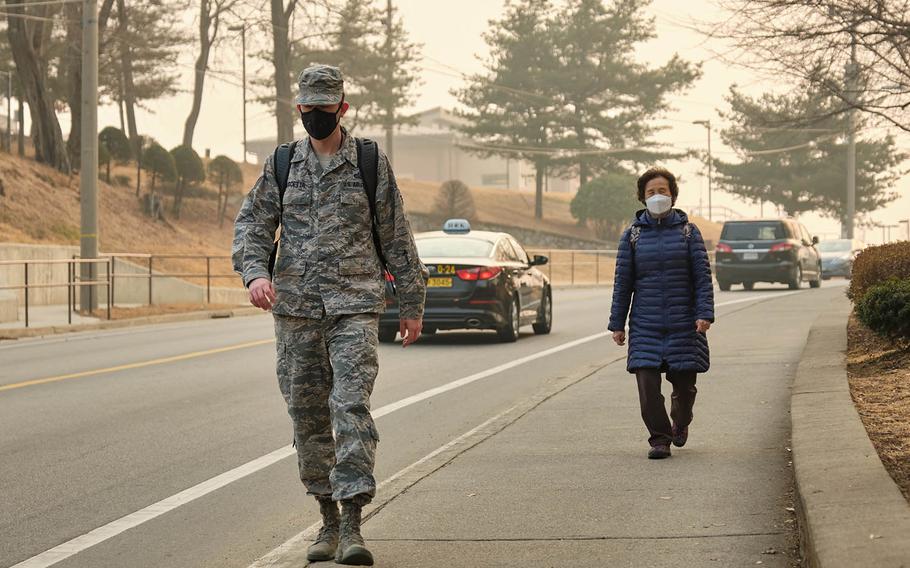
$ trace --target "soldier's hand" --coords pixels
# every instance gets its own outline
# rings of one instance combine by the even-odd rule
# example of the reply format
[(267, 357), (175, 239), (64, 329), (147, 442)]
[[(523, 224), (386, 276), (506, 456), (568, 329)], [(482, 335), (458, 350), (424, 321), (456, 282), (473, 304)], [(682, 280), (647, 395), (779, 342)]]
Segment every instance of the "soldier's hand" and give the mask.
[(275, 299), (275, 290), (271, 281), (267, 278), (257, 278), (251, 282), (249, 287), (250, 299), (251, 304), (265, 311), (269, 311), (274, 303)]
[(414, 343), (419, 339), (422, 329), (422, 318), (420, 319), (401, 319), (399, 332), (403, 340), (401, 346), (406, 347)]
[(612, 335), (614, 341), (617, 345), (621, 346), (625, 344), (626, 336), (625, 331), (614, 331)]

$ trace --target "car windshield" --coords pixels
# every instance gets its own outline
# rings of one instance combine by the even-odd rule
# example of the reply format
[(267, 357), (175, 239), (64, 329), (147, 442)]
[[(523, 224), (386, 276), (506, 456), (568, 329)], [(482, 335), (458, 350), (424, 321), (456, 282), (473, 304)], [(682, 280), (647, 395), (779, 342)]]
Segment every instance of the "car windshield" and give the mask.
[(850, 240), (831, 240), (821, 242), (817, 247), (820, 252), (849, 252), (852, 248), (852, 244)]
[(736, 241), (749, 241), (778, 240), (787, 238), (784, 229), (783, 224), (779, 222), (738, 222), (725, 224), (721, 236), (721, 240)]
[(447, 236), (445, 237), (429, 237), (416, 239), (419, 257), (489, 257), (494, 243), (482, 239), (466, 237)]

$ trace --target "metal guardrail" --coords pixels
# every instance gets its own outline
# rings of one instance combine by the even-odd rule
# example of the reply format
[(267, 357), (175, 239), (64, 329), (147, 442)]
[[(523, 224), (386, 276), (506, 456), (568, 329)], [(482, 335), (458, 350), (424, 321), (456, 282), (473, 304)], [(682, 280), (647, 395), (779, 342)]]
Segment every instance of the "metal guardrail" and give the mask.
[[(111, 275), (112, 283), (112, 304), (114, 301), (113, 290), (115, 290), (115, 281), (119, 278), (140, 278), (148, 280), (148, 304), (153, 306), (153, 282), (155, 278), (205, 278), (206, 298), (206, 304), (211, 303), (211, 288), (213, 279), (228, 278), (237, 278), (236, 273), (224, 274), (212, 274), (212, 260), (231, 260), (231, 255), (212, 255), (170, 254), (164, 255), (140, 253), (107, 253), (102, 256), (110, 257), (112, 269)], [(198, 273), (188, 272), (160, 272), (156, 273), (152, 263), (156, 260), (205, 260), (205, 272)], [(143, 259), (147, 261), (147, 272), (141, 274), (137, 273), (116, 274), (116, 259)]]
[(617, 250), (605, 249), (596, 250), (584, 249), (528, 249), (529, 255), (540, 254), (549, 257), (549, 263), (539, 268), (546, 272), (552, 284), (562, 285), (593, 284), (600, 284), (612, 281)]
[[(77, 290), (83, 287), (105, 287), (107, 297), (106, 318), (111, 320), (111, 310), (116, 301), (116, 281), (122, 279), (142, 278), (148, 280), (148, 304), (153, 305), (153, 283), (156, 278), (205, 278), (206, 304), (211, 303), (211, 295), (212, 281), (221, 278), (237, 278), (236, 273), (222, 274), (212, 272), (212, 261), (231, 259), (230, 255), (210, 255), (170, 254), (164, 255), (137, 253), (114, 253), (101, 255), (99, 259), (81, 259), (75, 256), (71, 259), (24, 260), (0, 260), (0, 266), (23, 267), (23, 284), (0, 286), (0, 290), (23, 291), (25, 312), (24, 317), (25, 328), (30, 326), (30, 290), (67, 287), (67, 322), (72, 325), (72, 314), (77, 310)], [(66, 282), (37, 283), (30, 282), (30, 268), (36, 265), (66, 265), (67, 277)], [(205, 261), (205, 272), (163, 272), (159, 269), (155, 269), (155, 261), (176, 259)], [(116, 263), (117, 259), (143, 259), (147, 261), (147, 271), (142, 273), (116, 273)], [(104, 275), (91, 280), (83, 280), (77, 269), (85, 265), (94, 266), (104, 266)]]
[[(67, 287), (68, 323), (72, 324), (72, 315), (76, 302), (76, 290), (85, 286), (105, 286), (108, 295), (107, 310), (107, 319), (111, 319), (111, 298), (112, 290), (111, 273), (112, 260), (107, 258), (97, 259), (60, 259), (0, 261), (0, 266), (22, 266), (24, 276), (22, 285), (0, 286), (0, 291), (7, 290), (23, 290), (25, 314), (25, 327), (29, 327), (29, 290)], [(62, 265), (67, 265), (67, 283), (44, 283), (38, 284), (29, 282), (29, 267), (37, 265)], [(76, 272), (76, 267), (102, 265), (106, 265), (105, 280), (85, 280), (77, 279)]]

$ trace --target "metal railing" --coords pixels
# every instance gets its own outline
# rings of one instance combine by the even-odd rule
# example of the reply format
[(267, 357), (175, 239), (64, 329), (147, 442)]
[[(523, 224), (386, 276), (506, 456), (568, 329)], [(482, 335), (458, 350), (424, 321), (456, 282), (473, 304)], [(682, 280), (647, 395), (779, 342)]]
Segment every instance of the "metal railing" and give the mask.
[[(237, 273), (223, 274), (216, 274), (212, 272), (212, 261), (225, 260), (231, 260), (231, 255), (204, 255), (182, 254), (170, 254), (164, 255), (140, 253), (107, 253), (103, 255), (111, 259), (112, 273), (111, 272), (112, 290), (115, 290), (115, 279), (132, 278), (148, 279), (147, 292), (149, 305), (153, 305), (153, 282), (155, 278), (205, 278), (206, 304), (211, 303), (211, 296), (212, 280), (217, 279), (229, 278), (234, 279), (238, 278)], [(205, 260), (205, 272), (162, 272), (160, 267), (156, 270), (153, 265), (155, 260)], [(142, 273), (116, 273), (116, 259), (124, 260), (129, 259), (141, 259), (146, 261), (147, 270)], [(112, 302), (115, 301), (112, 293)]]
[[(154, 305), (153, 280), (161, 278), (204, 279), (205, 303), (211, 304), (212, 283), (215, 279), (236, 279), (237, 275), (233, 272), (229, 274), (213, 272), (213, 262), (229, 260), (230, 255), (156, 254), (132, 253), (103, 254), (98, 259), (81, 259), (76, 256), (70, 259), (25, 260), (0, 260), (0, 267), (22, 267), (22, 284), (0, 286), (0, 291), (22, 291), (24, 299), (24, 318), (25, 328), (30, 326), (31, 291), (39, 289), (67, 288), (67, 322), (72, 325), (72, 314), (77, 311), (77, 291), (83, 287), (104, 287), (106, 292), (106, 317), (109, 321), (112, 316), (111, 311), (116, 301), (116, 284), (118, 280), (129, 279), (148, 279), (147, 296), (148, 305)], [(38, 265), (65, 265), (67, 277), (65, 282), (33, 282), (35, 270), (29, 268)], [(162, 271), (161, 260), (193, 260), (204, 261), (205, 270), (197, 272), (186, 271), (172, 272)], [(148, 267), (141, 272), (116, 272), (116, 264), (118, 260), (129, 262), (129, 259), (143, 259), (145, 266), (135, 265), (139, 269)], [(86, 280), (81, 277), (79, 268), (86, 265), (104, 267), (104, 274), (97, 276), (90, 280)]]
[(546, 273), (552, 284), (557, 285), (573, 285), (592, 284), (596, 285), (612, 282), (617, 251), (608, 249), (595, 250), (581, 249), (527, 249), (530, 255), (540, 254), (548, 257), (550, 262), (538, 268)]
[[(111, 279), (112, 273), (111, 269), (112, 261), (108, 258), (101, 258), (97, 259), (61, 259), (0, 261), (0, 266), (23, 266), (23, 285), (14, 285), (0, 286), (0, 291), (11, 290), (22, 290), (24, 298), (24, 317), (25, 327), (29, 327), (30, 290), (67, 287), (67, 311), (68, 323), (72, 324), (72, 314), (75, 310), (77, 290), (85, 286), (104, 286), (107, 293), (107, 319), (111, 319), (111, 309), (113, 288)], [(67, 273), (67, 282), (53, 283), (34, 283), (29, 281), (29, 267), (36, 265), (66, 265)], [(77, 274), (77, 267), (105, 265), (105, 280), (82, 280)]]

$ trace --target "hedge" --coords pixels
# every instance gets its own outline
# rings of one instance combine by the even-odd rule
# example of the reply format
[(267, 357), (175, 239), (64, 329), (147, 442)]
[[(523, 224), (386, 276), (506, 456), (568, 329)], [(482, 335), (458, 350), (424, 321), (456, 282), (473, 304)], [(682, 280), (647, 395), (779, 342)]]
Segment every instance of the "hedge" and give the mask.
[(861, 252), (856, 258), (853, 264), (851, 283), (847, 295), (853, 302), (858, 304), (869, 290), (873, 286), (884, 283), (890, 279), (910, 279), (910, 242), (899, 242), (868, 248)]
[(856, 314), (860, 321), (878, 334), (888, 337), (897, 338), (910, 338), (910, 279), (891, 279), (880, 284), (875, 285), (866, 290), (860, 301), (856, 305)]

